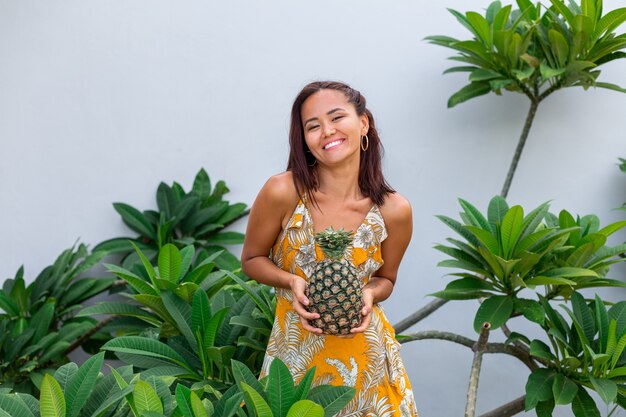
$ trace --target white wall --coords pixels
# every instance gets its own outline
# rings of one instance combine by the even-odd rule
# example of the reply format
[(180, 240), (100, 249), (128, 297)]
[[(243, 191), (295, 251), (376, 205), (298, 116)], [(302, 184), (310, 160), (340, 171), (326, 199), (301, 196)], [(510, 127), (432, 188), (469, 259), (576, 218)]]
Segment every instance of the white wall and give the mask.
[[(486, 8), (489, 2), (396, 0), (392, 2), (358, 0), (302, 2), (288, 1), (52, 1), (0, 0), (0, 278), (9, 278), (24, 263), (29, 281), (77, 238), (91, 244), (128, 233), (110, 203), (121, 201), (142, 209), (153, 208), (155, 191), (159, 181), (178, 181), (188, 188), (200, 167), (205, 167), (214, 181), (223, 178), (231, 189), (230, 201), (250, 204), (267, 177), (286, 168), (289, 108), (297, 92), (308, 81), (327, 78), (346, 81), (364, 93), (377, 120), (387, 152), (384, 164), (387, 180), (413, 203), (415, 230), (393, 297), (385, 303), (390, 321), (395, 322), (431, 300), (424, 295), (444, 288), (446, 271), (435, 266), (443, 256), (431, 248), (453, 233), (434, 218), (435, 214), (457, 215), (457, 197), (464, 197), (484, 210), (490, 197), (499, 192), (529, 105), (523, 96), (485, 96), (448, 110), (446, 99), (464, 84), (464, 75), (441, 75), (450, 52), (422, 41), (429, 34), (468, 36), (444, 7), (466, 10)], [(622, 124), (626, 95), (604, 90), (569, 89), (552, 96), (542, 104), (508, 199), (529, 209), (549, 199), (555, 212), (563, 208), (580, 214), (597, 213), (605, 223), (623, 218), (625, 213), (612, 210), (626, 200), (626, 176), (616, 168), (617, 156), (626, 157)], [(421, 341), (405, 345), (403, 353), (422, 416), (459, 416), (463, 411), (472, 351), (442, 341)], [(527, 371), (515, 358), (485, 356), (477, 410), (479, 414), (523, 394)], [(477, 302), (451, 302), (418, 325), (415, 329), (442, 329), (475, 337), (471, 326)], [(602, 79), (626, 86), (625, 62), (614, 62), (603, 69)], [(602, 294), (612, 300), (626, 300), (625, 291), (611, 290)], [(620, 0), (605, 0), (606, 10), (624, 6)], [(624, 279), (626, 269), (616, 267), (614, 277)], [(246, 221), (240, 221), (233, 229), (244, 231)], [(526, 330), (513, 320), (512, 330)], [(571, 415), (568, 407), (554, 415)], [(624, 232), (611, 243), (626, 240)], [(491, 340), (503, 340), (497, 330)]]

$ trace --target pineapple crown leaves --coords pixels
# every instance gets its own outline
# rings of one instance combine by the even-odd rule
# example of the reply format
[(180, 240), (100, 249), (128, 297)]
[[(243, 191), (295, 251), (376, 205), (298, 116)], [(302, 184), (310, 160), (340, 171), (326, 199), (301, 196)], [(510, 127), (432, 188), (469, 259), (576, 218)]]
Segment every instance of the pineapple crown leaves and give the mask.
[(335, 230), (331, 226), (323, 231), (316, 234), (315, 236), (315, 240), (323, 251), (326, 256), (333, 259), (336, 259), (340, 257), (344, 254), (346, 249), (352, 242), (354, 233), (351, 231), (346, 231), (342, 228)]

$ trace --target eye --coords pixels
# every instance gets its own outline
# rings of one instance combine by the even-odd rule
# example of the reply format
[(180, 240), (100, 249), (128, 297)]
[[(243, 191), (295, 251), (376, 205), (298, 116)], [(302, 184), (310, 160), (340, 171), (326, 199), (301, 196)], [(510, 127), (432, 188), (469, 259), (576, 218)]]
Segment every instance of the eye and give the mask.
[(343, 115), (340, 115), (335, 117), (331, 120), (335, 121), (340, 119), (344, 117)]
[(319, 125), (310, 125), (307, 129), (307, 131), (311, 131), (319, 127)]

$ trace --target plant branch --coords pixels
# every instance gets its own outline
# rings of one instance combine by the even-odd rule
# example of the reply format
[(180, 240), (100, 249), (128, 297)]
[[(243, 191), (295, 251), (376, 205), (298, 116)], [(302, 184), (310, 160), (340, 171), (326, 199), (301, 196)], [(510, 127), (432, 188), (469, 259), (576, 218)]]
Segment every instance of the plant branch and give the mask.
[(444, 299), (437, 298), (429, 303), (425, 306), (399, 322), (393, 326), (397, 334), (406, 330), (429, 315), (431, 314), (449, 301)]
[(104, 319), (99, 322), (92, 328), (80, 337), (73, 342), (65, 351), (66, 355), (70, 353), (79, 347), (84, 343), (92, 336), (97, 332), (116, 318), (118, 317), (113, 315)]
[(509, 417), (524, 411), (525, 399), (525, 395), (522, 396), (503, 405), (495, 409), (481, 415), (479, 417)]
[[(519, 139), (517, 147), (509, 168), (506, 179), (501, 192), (501, 197), (506, 198), (520, 158), (523, 150), (531, 127), (540, 101), (536, 99), (531, 99), (531, 103), (522, 132)], [(546, 90), (547, 92), (551, 90)]]
[(482, 326), (478, 341), (476, 343), (471, 349), (475, 352), (471, 368), (470, 376), (470, 380), (467, 393), (467, 397), (465, 413), (465, 417), (474, 417), (477, 397), (477, 393), (480, 373), (482, 362), (482, 356), (485, 350), (489, 336), (489, 330), (491, 326), (490, 322), (485, 322)]
[[(427, 330), (405, 335), (398, 341), (402, 344), (417, 340), (436, 339), (450, 341), (468, 347), (472, 349), (476, 342), (475, 340), (453, 333), (449, 332), (433, 330)], [(485, 353), (501, 353), (510, 355), (515, 357), (525, 364), (530, 370), (534, 370), (538, 368), (537, 364), (533, 360), (533, 359), (528, 352), (515, 346), (509, 345), (502, 343), (487, 343), (485, 349)]]

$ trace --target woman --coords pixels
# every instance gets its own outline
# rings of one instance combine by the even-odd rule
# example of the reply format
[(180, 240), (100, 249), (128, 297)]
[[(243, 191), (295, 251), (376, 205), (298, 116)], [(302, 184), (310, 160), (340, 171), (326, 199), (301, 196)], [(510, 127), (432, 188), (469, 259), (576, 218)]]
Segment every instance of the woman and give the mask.
[[(392, 292), (400, 262), (410, 241), (412, 230), (412, 211), (409, 202), (386, 183), (381, 170), (382, 145), (364, 97), (357, 91), (340, 82), (314, 82), (304, 87), (293, 104), (291, 118), (289, 163), (286, 172), (271, 177), (261, 189), (251, 209), (242, 255), (242, 270), (255, 281), (276, 287), (277, 301), (276, 318), (267, 349), (262, 375), (268, 372), (271, 361), (277, 357), (286, 363), (297, 382), (312, 366), (316, 366), (315, 384), (345, 385), (357, 388), (357, 395), (338, 415), (391, 417), (396, 416), (418, 416), (413, 395), (399, 352), (399, 344), (391, 327), (378, 303), (388, 298)], [(310, 325), (321, 315), (307, 311), (310, 301), (305, 294), (307, 282), (324, 255), (313, 236), (331, 226), (356, 233), (344, 256), (355, 268), (363, 284), (361, 322), (345, 336), (323, 334), (322, 329)]]

